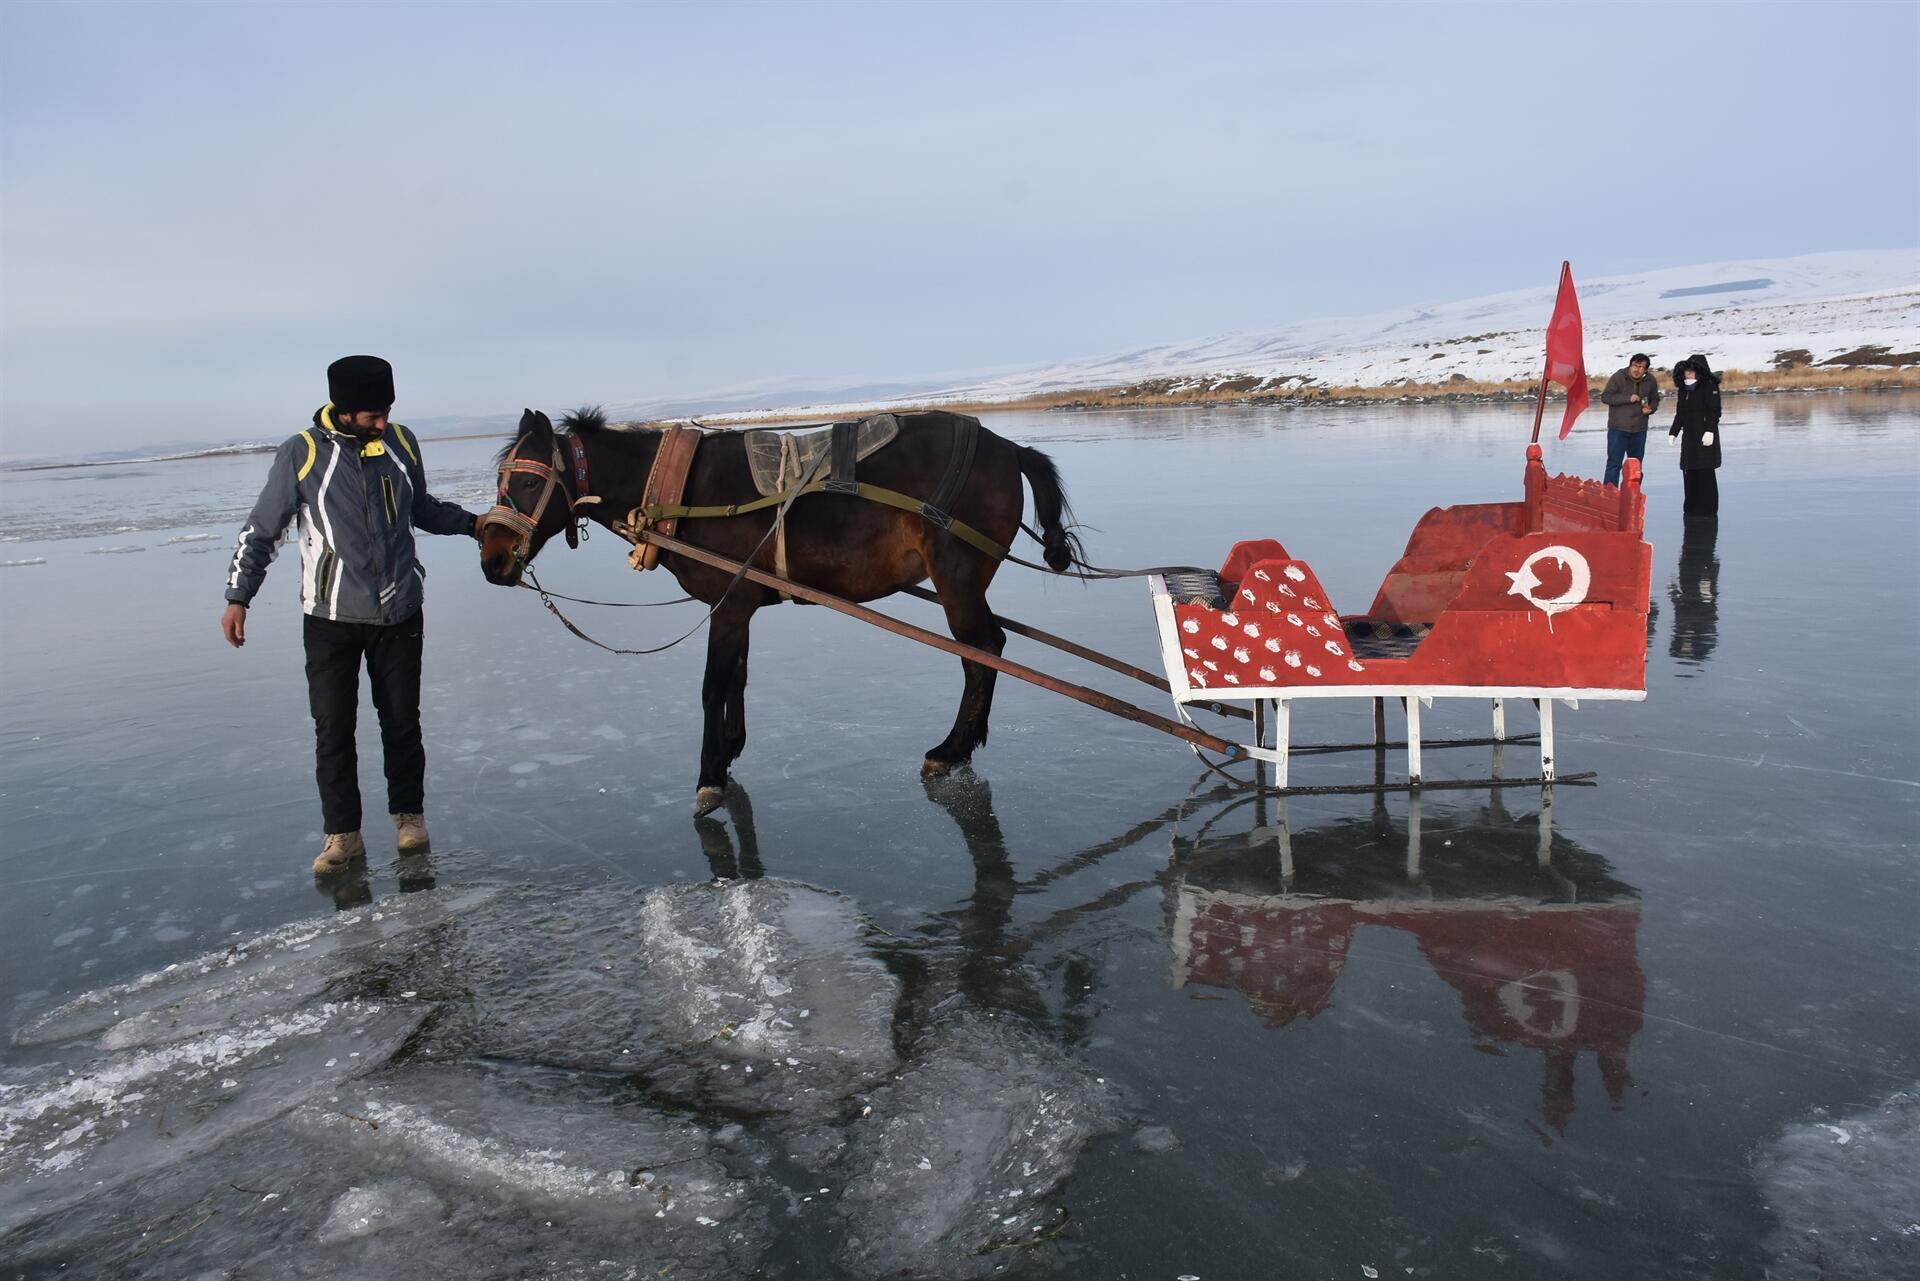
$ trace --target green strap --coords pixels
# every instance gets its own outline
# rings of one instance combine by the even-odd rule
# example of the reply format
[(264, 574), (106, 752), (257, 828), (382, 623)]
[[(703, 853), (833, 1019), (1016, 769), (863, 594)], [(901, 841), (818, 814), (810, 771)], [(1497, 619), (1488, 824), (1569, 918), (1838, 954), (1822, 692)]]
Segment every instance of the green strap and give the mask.
[[(722, 518), (745, 514), (775, 506), (792, 497), (826, 491), (827, 481), (816, 481), (799, 489), (741, 504), (698, 506), (655, 504), (642, 507), (639, 511), (646, 520)], [(915, 514), (928, 515), (926, 502), (895, 491), (864, 483), (857, 483), (854, 492), (860, 497)], [(1005, 559), (1011, 549), (997, 543), (957, 518), (944, 522), (934, 522), (997, 561)]]

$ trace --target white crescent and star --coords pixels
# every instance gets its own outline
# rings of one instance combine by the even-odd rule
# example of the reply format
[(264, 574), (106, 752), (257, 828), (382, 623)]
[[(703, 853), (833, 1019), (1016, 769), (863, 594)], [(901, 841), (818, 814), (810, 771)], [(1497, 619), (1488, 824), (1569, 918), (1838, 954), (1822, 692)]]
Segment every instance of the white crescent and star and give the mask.
[[(1506, 572), (1511, 584), (1508, 594), (1521, 596), (1549, 617), (1568, 610), (1584, 601), (1591, 584), (1591, 569), (1583, 555), (1573, 549), (1562, 545), (1554, 545), (1539, 549), (1530, 555), (1516, 571)], [(1560, 562), (1567, 569), (1570, 581), (1566, 590), (1558, 596), (1542, 598), (1534, 594), (1542, 584), (1533, 567), (1544, 558)]]

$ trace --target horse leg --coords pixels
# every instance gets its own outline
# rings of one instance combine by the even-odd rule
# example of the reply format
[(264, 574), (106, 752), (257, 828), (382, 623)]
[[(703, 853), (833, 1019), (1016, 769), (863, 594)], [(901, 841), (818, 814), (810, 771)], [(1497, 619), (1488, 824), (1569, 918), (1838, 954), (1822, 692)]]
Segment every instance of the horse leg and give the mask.
[(726, 761), (730, 763), (739, 757), (744, 750), (747, 738), (744, 697), (747, 679), (749, 640), (747, 632), (743, 627), (731, 689), (723, 709), (722, 722), (722, 746)]
[[(952, 730), (943, 742), (926, 752), (922, 775), (935, 776), (947, 773), (954, 765), (969, 760), (975, 747), (986, 743), (992, 698), (997, 676), (996, 670), (963, 658), (964, 690)], [(997, 656), (1003, 651), (1007, 634), (995, 623), (981, 586), (956, 582), (936, 573), (935, 581), (954, 639)]]
[(727, 714), (729, 703), (743, 696), (744, 663), (753, 606), (729, 607), (715, 614), (710, 623), (709, 643), (702, 692), (704, 725), (695, 808), (695, 816), (707, 814), (722, 803), (728, 779), (728, 767), (744, 743), (744, 710), (739, 711), (739, 745), (728, 751)]

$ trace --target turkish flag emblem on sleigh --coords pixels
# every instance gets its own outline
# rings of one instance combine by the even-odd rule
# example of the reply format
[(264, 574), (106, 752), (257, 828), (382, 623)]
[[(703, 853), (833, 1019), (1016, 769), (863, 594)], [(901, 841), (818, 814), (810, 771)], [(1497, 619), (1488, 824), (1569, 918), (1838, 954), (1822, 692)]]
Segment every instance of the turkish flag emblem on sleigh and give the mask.
[[(1505, 699), (1530, 699), (1541, 712), (1541, 782), (1553, 782), (1552, 707), (1554, 700), (1643, 700), (1651, 549), (1643, 539), (1644, 507), (1639, 462), (1629, 459), (1619, 487), (1565, 475), (1548, 477), (1538, 444), (1528, 446), (1523, 498), (1517, 502), (1437, 507), (1422, 517), (1365, 613), (1343, 613), (1306, 562), (1272, 539), (1236, 543), (1217, 573), (1165, 574), (1150, 579), (1164, 662), (1176, 706), (1253, 702), (1259, 729), (1249, 755), (1277, 766), (1277, 785), (1284, 788), (1292, 701), (1331, 697), (1398, 698), (1407, 708), (1410, 785), (1420, 784), (1419, 709), (1435, 698), (1486, 698), (1494, 701), (1494, 740), (1505, 739)], [(1268, 709), (1274, 725), (1273, 742), (1264, 741)]]

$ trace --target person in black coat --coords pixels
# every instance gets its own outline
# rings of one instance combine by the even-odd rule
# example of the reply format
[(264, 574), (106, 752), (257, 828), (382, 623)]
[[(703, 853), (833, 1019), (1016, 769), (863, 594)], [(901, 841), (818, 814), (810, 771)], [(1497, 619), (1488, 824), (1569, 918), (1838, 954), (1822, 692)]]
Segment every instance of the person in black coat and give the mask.
[(1717, 517), (1718, 499), (1716, 471), (1722, 461), (1719, 434), (1721, 412), (1719, 377), (1712, 372), (1704, 355), (1696, 354), (1677, 364), (1672, 372), (1676, 387), (1676, 411), (1668, 436), (1681, 438), (1680, 464), (1684, 482), (1684, 515)]

